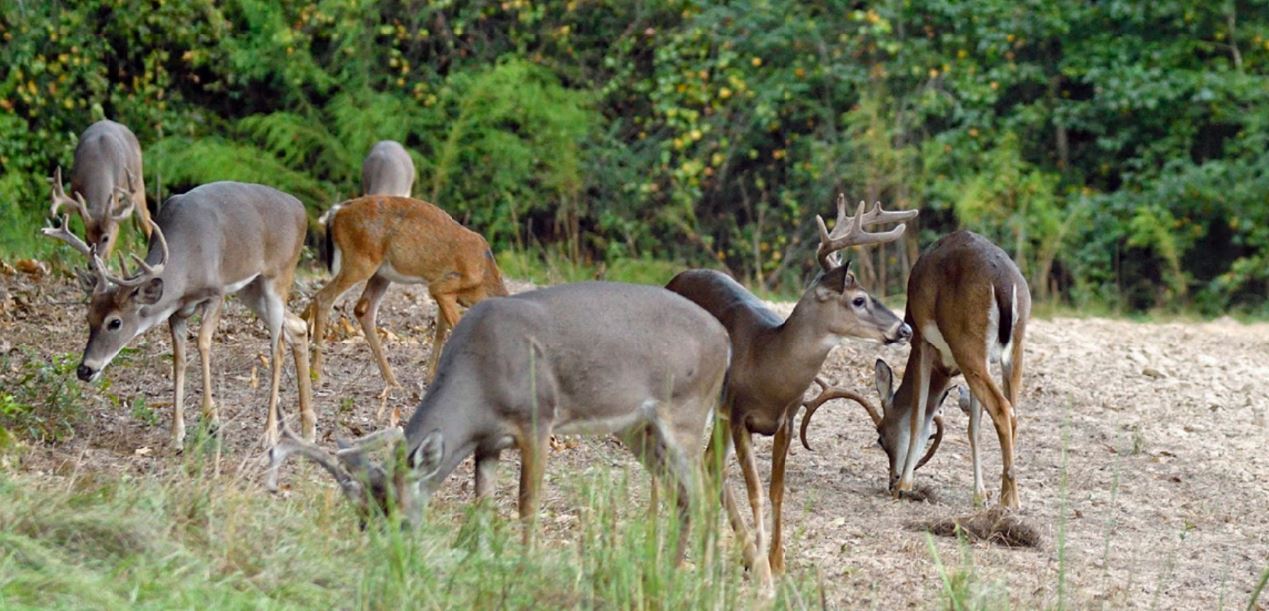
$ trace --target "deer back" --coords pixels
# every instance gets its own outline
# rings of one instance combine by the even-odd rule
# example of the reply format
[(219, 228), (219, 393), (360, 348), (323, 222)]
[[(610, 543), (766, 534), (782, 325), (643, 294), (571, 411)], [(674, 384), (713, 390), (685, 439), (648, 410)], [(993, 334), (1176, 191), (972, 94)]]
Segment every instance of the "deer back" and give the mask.
[(563, 285), (480, 302), (463, 317), (443, 351), (434, 383), (406, 426), (405, 434), (415, 448), (432, 431), (442, 432), (446, 457), (438, 475), (441, 479), (474, 448), (521, 436), (541, 425), (561, 433), (614, 433), (645, 421), (651, 407), (669, 428), (702, 429), (718, 399), (730, 354), (726, 331), (713, 317), (685, 299), (658, 287), (601, 282)]
[(390, 195), (404, 197), (410, 197), (415, 177), (415, 168), (412, 159), (404, 147), (396, 141), (383, 140), (374, 145), (363, 162), (362, 171), (362, 183), (363, 195)]
[(1029, 318), (1031, 301), (1028, 284), (1016, 265), (1003, 250), (982, 236), (968, 231), (957, 231), (940, 239), (923, 254), (911, 270), (908, 286), (908, 308), (906, 316), (916, 335), (937, 347), (940, 355), (935, 362), (954, 373), (959, 370), (948, 347), (949, 338), (985, 347), (989, 357), (1011, 342), (1016, 330), (1023, 328)]
[[(84, 196), (91, 218), (84, 218), (87, 244), (98, 246), (100, 252), (108, 252), (113, 247), (117, 225), (111, 214), (118, 208), (117, 189), (126, 188), (128, 173), (132, 176), (134, 193), (144, 194), (141, 147), (134, 133), (122, 124), (107, 119), (91, 124), (81, 135), (75, 152), (71, 178), (71, 195), (78, 193)], [(143, 207), (145, 198), (134, 195), (134, 201)]]
[(495, 295), (507, 295), (500, 273), (488, 273), (497, 269), (489, 245), (483, 237), (458, 223), (450, 215), (433, 204), (410, 198), (390, 196), (366, 196), (343, 203), (331, 219), (329, 228), (333, 258), (360, 257), (377, 267), (386, 265), (385, 274), (395, 281), (409, 282), (419, 280), (432, 283), (452, 274), (458, 274), (474, 286), (484, 286), (487, 281), (497, 288)]

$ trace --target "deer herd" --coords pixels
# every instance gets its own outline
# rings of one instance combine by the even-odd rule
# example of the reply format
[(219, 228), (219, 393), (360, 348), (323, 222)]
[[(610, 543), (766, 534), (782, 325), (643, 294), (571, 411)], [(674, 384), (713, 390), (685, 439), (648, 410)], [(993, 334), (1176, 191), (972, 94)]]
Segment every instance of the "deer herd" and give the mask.
[[(616, 435), (652, 473), (654, 510), (660, 480), (675, 494), (685, 534), (693, 507), (712, 489), (722, 502), (754, 581), (768, 593), (785, 566), (781, 533), (786, 466), (796, 415), (805, 407), (800, 432), (803, 445), (812, 415), (826, 400), (852, 399), (867, 411), (889, 463), (888, 488), (896, 498), (913, 489), (914, 472), (932, 457), (943, 437), (941, 405), (953, 377), (964, 374), (959, 404), (968, 415), (975, 506), (987, 501), (978, 448), (982, 408), (991, 416), (1003, 456), (999, 505), (1020, 507), (1014, 452), (1030, 291), (1018, 268), (1000, 248), (973, 232), (957, 231), (938, 240), (919, 258), (908, 276), (906, 313), (902, 319), (862, 288), (840, 251), (899, 239), (918, 211), (849, 210), (840, 196), (833, 231), (818, 217), (820, 271), (785, 319), (730, 277), (712, 270), (684, 270), (663, 287), (587, 281), (509, 294), (488, 242), (435, 205), (410, 197), (416, 170), (408, 152), (393, 140), (374, 145), (362, 166), (363, 196), (335, 205), (321, 217), (331, 278), (313, 297), (301, 318), (286, 308), (310, 220), (299, 199), (268, 186), (231, 182), (206, 183), (147, 210), (140, 145), (130, 129), (105, 119), (85, 129), (76, 148), (68, 197), (58, 168), (52, 178), (50, 221), (43, 234), (66, 242), (87, 260), (77, 277), (87, 294), (88, 339), (76, 376), (93, 382), (130, 341), (166, 320), (172, 337), (174, 394), (171, 445), (179, 451), (186, 437), (183, 413), (188, 319), (200, 313), (197, 343), (201, 368), (203, 422), (214, 433), (219, 421), (211, 387), (211, 347), (225, 297), (234, 293), (268, 328), (271, 381), (263, 442), (268, 451), (267, 488), (276, 489), (280, 466), (292, 455), (304, 456), (331, 473), (364, 522), (378, 515), (396, 515), (405, 523), (418, 522), (429, 497), (467, 456), (474, 455), (476, 497), (490, 496), (501, 451), (514, 447), (520, 454), (519, 512), (530, 541), (552, 434)], [(392, 426), (327, 451), (315, 443), (317, 420), (309, 381), (319, 381), (327, 317), (338, 297), (364, 281), (354, 312), (387, 388), (399, 385), (379, 338), (375, 317), (390, 283), (424, 283), (437, 306), (435, 333), (427, 367), (427, 392), (403, 429)], [(847, 337), (912, 345), (898, 389), (890, 366), (878, 358), (874, 372), (881, 410), (864, 397), (819, 375), (831, 350)], [(135, 213), (149, 248), (130, 274), (121, 254), (116, 272), (107, 267), (122, 224)], [(285, 341), (297, 370), (301, 434), (291, 432), (278, 407)], [(768, 492), (772, 516), (768, 535), (763, 492), (752, 435), (774, 436)], [(750, 529), (723, 477), (733, 450), (745, 483), (752, 523)], [(82, 217), (84, 239), (70, 230), (68, 209)], [(369, 455), (382, 448), (395, 458), (379, 465)], [(678, 559), (683, 560), (685, 536), (679, 536)], [(991, 375), (992, 365), (1002, 371), (999, 385)]]

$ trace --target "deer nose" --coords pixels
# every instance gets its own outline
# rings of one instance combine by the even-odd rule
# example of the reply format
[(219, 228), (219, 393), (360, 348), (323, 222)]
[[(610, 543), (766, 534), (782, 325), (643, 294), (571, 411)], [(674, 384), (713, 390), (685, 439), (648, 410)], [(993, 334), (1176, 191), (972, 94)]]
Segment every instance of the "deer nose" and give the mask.
[(900, 327), (897, 334), (898, 341), (905, 341), (909, 340), (912, 336), (912, 330), (909, 324), (903, 323)]
[(95, 372), (93, 369), (81, 363), (76, 370), (76, 374), (79, 379), (86, 382), (91, 380)]

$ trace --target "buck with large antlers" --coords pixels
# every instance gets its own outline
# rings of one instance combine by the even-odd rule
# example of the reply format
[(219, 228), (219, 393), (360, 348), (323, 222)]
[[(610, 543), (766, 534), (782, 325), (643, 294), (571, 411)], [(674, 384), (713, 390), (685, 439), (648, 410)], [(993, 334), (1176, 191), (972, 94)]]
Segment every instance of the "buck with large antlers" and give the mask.
[[(889, 458), (890, 488), (895, 495), (911, 490), (914, 472), (934, 454), (942, 437), (942, 419), (936, 414), (939, 402), (929, 403), (928, 398), (945, 396), (950, 378), (963, 373), (969, 388), (969, 436), (974, 474), (974, 504), (981, 504), (987, 496), (982, 482), (978, 448), (981, 409), (985, 407), (996, 429), (1002, 453), (1002, 482), (999, 504), (1016, 509), (1020, 504), (1013, 466), (1017, 419), (1015, 413), (1023, 370), (1023, 345), (1031, 302), (1027, 281), (1006, 253), (987, 239), (965, 230), (941, 238), (914, 265), (908, 283), (906, 322), (913, 327), (912, 349), (899, 388), (894, 392), (890, 366), (879, 359), (876, 364), (876, 383), (884, 414), (871, 413), (880, 435), (878, 442)], [(992, 362), (1001, 366), (1001, 386), (992, 379), (989, 367)], [(921, 460), (917, 460), (929, 439), (934, 440)], [(937, 430), (932, 437), (928, 433), (932, 424)]]
[(363, 195), (389, 195), (403, 197), (410, 197), (413, 183), (415, 179), (415, 168), (412, 159), (404, 147), (396, 141), (384, 140), (375, 144), (364, 159), (362, 169), (362, 181)]
[(439, 208), (429, 203), (404, 197), (366, 196), (339, 205), (327, 219), (327, 265), (335, 275), (313, 298), (305, 313), (313, 340), (313, 374), (318, 378), (322, 367), (322, 346), (327, 314), (336, 300), (357, 283), (365, 281), (365, 287), (354, 309), (385, 382), (390, 386), (399, 386), (384, 354), (377, 332), (376, 316), (381, 300), (391, 283), (425, 283), (438, 308), (432, 351), (428, 366), (428, 378), (432, 379), (448, 332), (459, 322), (459, 306), (469, 307), (489, 296), (504, 296), (508, 293), (488, 244), (482, 236), (464, 227)]
[[(379, 432), (333, 454), (288, 435), (271, 451), (270, 488), (276, 488), (277, 469), (291, 454), (301, 454), (323, 465), (365, 518), (374, 510), (394, 512), (415, 523), (429, 496), (467, 455), (475, 454), (477, 496), (489, 496), (500, 451), (515, 446), (521, 453), (519, 512), (525, 523), (525, 540), (531, 537), (551, 434), (616, 434), (655, 475), (664, 475), (676, 487), (686, 533), (689, 506), (699, 493), (702, 443), (712, 411), (717, 407), (730, 353), (726, 332), (716, 320), (684, 298), (656, 287), (597, 282), (557, 286), (481, 302), (469, 311), (454, 331), (453, 343), (443, 352), (436, 378), (401, 434), (399, 429)], [(371, 446), (393, 445), (397, 459), (381, 467), (365, 458)], [(685, 537), (679, 539), (680, 560)]]
[[(792, 419), (802, 404), (803, 393), (814, 380), (830, 351), (845, 337), (875, 339), (889, 343), (907, 340), (912, 331), (892, 312), (858, 285), (847, 264), (841, 264), (835, 252), (852, 246), (892, 241), (903, 235), (906, 224), (881, 233), (865, 233), (863, 225), (902, 222), (916, 217), (917, 211), (884, 211), (879, 204), (866, 214), (862, 202), (855, 217), (848, 216), (844, 198), (838, 198), (838, 220), (831, 234), (818, 216), (821, 241), (817, 255), (823, 270), (797, 303), (789, 318), (784, 321), (741, 285), (719, 271), (691, 270), (674, 277), (666, 287), (687, 297), (715, 316), (729, 331), (733, 352), (720, 425), (729, 427), (728, 435), (715, 436), (725, 447), (710, 446), (710, 455), (729, 454), (732, 441), (745, 478), (757, 538), (750, 542), (728, 487), (723, 486), (724, 501), (735, 529), (743, 536), (747, 563), (755, 569), (755, 576), (770, 589), (770, 570), (782, 571), (781, 518), (785, 464), (792, 433)], [(762, 494), (751, 434), (775, 435), (770, 486), (773, 518), (769, 562), (766, 540)], [(822, 382), (826, 393), (839, 391)]]
[(118, 224), (126, 219), (135, 211), (140, 216), (142, 229), (148, 238), (150, 230), (150, 216), (146, 205), (140, 144), (132, 131), (122, 124), (107, 119), (91, 124), (81, 135), (75, 153), (71, 179), (71, 191), (74, 197), (67, 196), (63, 187), (60, 167), (56, 170), (53, 180), (53, 199), (49, 216), (58, 217), (61, 208), (65, 207), (78, 213), (84, 224), (87, 243), (95, 247), (102, 256), (108, 258), (114, 248), (118, 233)]
[(312, 439), (316, 423), (310, 400), (306, 330), (303, 321), (284, 307), (305, 237), (308, 216), (298, 199), (266, 186), (218, 181), (170, 198), (159, 211), (145, 260), (133, 255), (141, 270), (133, 275), (113, 275), (95, 250), (69, 231), (64, 215), (59, 227), (44, 228), (45, 235), (66, 241), (90, 259), (91, 271), (80, 275), (83, 286), (92, 295), (88, 310), (89, 339), (76, 375), (83, 381), (94, 381), (125, 345), (155, 325), (167, 320), (172, 337), (175, 391), (172, 445), (181, 449), (185, 433), (183, 416), (187, 319), (200, 310), (202, 319), (198, 340), (203, 386), (203, 416), (213, 428), (219, 420), (211, 394), (210, 351), (224, 296), (235, 293), (267, 325), (270, 335), (272, 373), (266, 439), (270, 444), (277, 440), (276, 416), (281, 372), (281, 341), (285, 336), (296, 362), (304, 434)]

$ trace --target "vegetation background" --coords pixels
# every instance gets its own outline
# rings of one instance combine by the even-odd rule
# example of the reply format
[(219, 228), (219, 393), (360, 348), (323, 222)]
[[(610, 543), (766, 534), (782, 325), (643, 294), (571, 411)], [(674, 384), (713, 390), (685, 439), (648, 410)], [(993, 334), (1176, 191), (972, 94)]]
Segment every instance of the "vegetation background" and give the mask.
[(814, 214), (831, 214), (835, 194), (922, 209), (919, 228), (905, 244), (861, 258), (860, 274), (881, 292), (897, 292), (920, 246), (957, 227), (972, 228), (1007, 248), (1027, 274), (1037, 298), (1124, 311), (1172, 309), (1267, 312), (1269, 262), (1269, 2), (1262, 0), (1103, 2), (1016, 0), (854, 2), (527, 0), (476, 1), (262, 0), (89, 0), (73, 2), (13, 0), (0, 7), (0, 256), (51, 255), (57, 244), (34, 238), (48, 202), (47, 178), (57, 165), (69, 166), (79, 131), (103, 115), (130, 125), (143, 143), (151, 200), (215, 179), (271, 183), (302, 198), (314, 214), (357, 191), (360, 159), (376, 139), (397, 138), (416, 154), (417, 192), (489, 237), (507, 265), (540, 257), (615, 275), (623, 268), (665, 275), (677, 264), (724, 266), (758, 290), (792, 293), (813, 268)]

